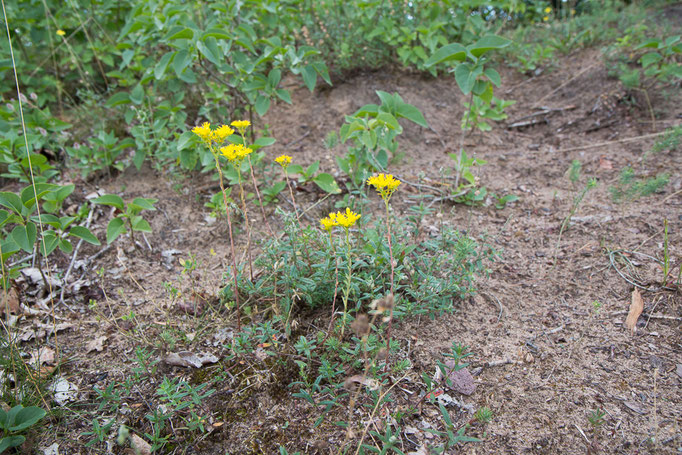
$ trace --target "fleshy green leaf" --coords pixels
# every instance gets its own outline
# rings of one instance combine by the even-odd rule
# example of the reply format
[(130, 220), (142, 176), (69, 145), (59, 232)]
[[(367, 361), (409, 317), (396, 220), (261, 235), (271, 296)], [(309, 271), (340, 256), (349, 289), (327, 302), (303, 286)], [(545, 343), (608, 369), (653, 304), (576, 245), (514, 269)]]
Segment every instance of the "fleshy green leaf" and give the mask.
[(77, 237), (91, 244), (96, 245), (100, 245), (101, 243), (93, 233), (87, 228), (83, 226), (74, 226), (69, 230), (69, 235)]
[(255, 108), (258, 115), (262, 117), (266, 114), (269, 109), (270, 105), (270, 99), (267, 97), (259, 94), (255, 104)]
[(148, 222), (145, 220), (140, 216), (136, 216), (131, 219), (131, 221), (132, 227), (134, 231), (151, 232), (152, 232), (152, 229)]
[(126, 210), (125, 209), (125, 204), (123, 200), (120, 196), (112, 194), (107, 194), (91, 200), (95, 203), (104, 205), (113, 206), (117, 208), (122, 211)]
[(37, 234), (37, 229), (35, 223), (29, 222), (26, 226), (22, 225), (16, 225), (11, 234), (12, 239), (24, 252), (30, 253), (33, 251), (33, 247), (35, 243)]
[(109, 223), (107, 227), (107, 243), (109, 244), (113, 242), (118, 236), (126, 232), (126, 228), (125, 223), (123, 219), (117, 217), (112, 219)]
[(459, 43), (452, 43), (438, 49), (425, 63), (425, 67), (429, 67), (439, 63), (451, 61), (457, 61), (462, 62), (466, 59), (467, 49)]
[(331, 194), (338, 194), (342, 192), (338, 185), (334, 179), (330, 174), (324, 173), (319, 173), (313, 180), (313, 182), (324, 191)]
[(122, 91), (115, 94), (108, 99), (106, 103), (107, 107), (114, 107), (119, 105), (128, 104), (131, 102), (128, 92)]
[(477, 58), (486, 52), (491, 51), (489, 50), (504, 48), (510, 44), (510, 40), (494, 35), (487, 35), (480, 39), (475, 43), (467, 47), (468, 51)]

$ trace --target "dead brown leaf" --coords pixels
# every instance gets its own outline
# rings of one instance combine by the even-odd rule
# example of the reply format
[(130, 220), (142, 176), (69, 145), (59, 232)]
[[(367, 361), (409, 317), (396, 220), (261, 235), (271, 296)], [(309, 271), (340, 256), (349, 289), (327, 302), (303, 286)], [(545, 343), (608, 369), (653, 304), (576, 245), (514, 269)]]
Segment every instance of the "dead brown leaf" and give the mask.
[(89, 353), (93, 351), (101, 352), (104, 348), (103, 344), (108, 338), (105, 336), (101, 336), (92, 340), (86, 344), (86, 353)]
[(137, 455), (151, 455), (151, 448), (150, 444), (143, 439), (137, 435), (133, 433), (130, 437), (131, 446), (132, 446), (136, 454)]
[(216, 363), (220, 360), (215, 356), (211, 354), (202, 354), (198, 355), (189, 351), (183, 351), (176, 353), (170, 353), (164, 361), (170, 365), (184, 367), (188, 367), (201, 368), (203, 365), (211, 363)]
[(49, 365), (54, 364), (55, 352), (52, 348), (48, 347), (43, 347), (38, 350), (31, 353), (31, 358), (30, 363), (33, 365), (40, 365), (44, 364)]
[(644, 306), (642, 297), (638, 289), (636, 287), (632, 293), (631, 302), (628, 315), (625, 322), (626, 327), (634, 334), (636, 329), (636, 324), (639, 317), (643, 311)]
[(599, 167), (598, 165), (599, 170), (611, 170), (613, 169), (613, 165), (612, 161), (608, 160), (603, 154), (599, 159)]
[(3, 315), (8, 309), (10, 313), (15, 314), (19, 313), (20, 306), (19, 295), (16, 287), (12, 287), (8, 292), (4, 292), (0, 293), (0, 315)]

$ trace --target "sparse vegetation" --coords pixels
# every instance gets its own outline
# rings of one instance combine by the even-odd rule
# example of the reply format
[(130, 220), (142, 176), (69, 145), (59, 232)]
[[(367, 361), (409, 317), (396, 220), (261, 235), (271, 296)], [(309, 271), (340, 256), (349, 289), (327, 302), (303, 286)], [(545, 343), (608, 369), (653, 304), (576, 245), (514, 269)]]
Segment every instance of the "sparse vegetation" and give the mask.
[[(680, 405), (669, 363), (678, 353), (666, 341), (677, 335), (680, 284), (679, 151), (682, 130), (678, 117), (682, 32), (668, 17), (682, 14), (672, 2), (520, 1), (239, 1), (123, 0), (118, 2), (31, 0), (2, 4), (5, 28), (0, 69), (0, 329), (0, 453), (243, 453), (426, 454), (573, 450), (581, 439), (591, 453), (640, 451), (644, 440), (672, 450), (680, 445), (675, 411)], [(619, 319), (634, 285), (646, 301), (626, 333)], [(646, 359), (656, 371), (653, 390), (633, 359)], [(631, 337), (648, 334), (645, 352)], [(607, 427), (612, 440), (601, 448)], [(645, 423), (653, 411), (655, 429)]]

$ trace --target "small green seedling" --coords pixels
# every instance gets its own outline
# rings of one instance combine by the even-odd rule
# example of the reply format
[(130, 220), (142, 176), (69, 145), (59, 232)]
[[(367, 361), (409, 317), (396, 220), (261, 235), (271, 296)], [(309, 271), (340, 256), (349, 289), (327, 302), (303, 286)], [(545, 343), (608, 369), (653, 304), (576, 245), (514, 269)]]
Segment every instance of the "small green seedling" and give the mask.
[(131, 202), (126, 204), (120, 196), (109, 194), (94, 199), (93, 202), (103, 205), (113, 206), (120, 211), (109, 223), (107, 227), (107, 243), (111, 243), (120, 235), (126, 233), (129, 229), (131, 232), (131, 241), (135, 244), (132, 232), (136, 231), (143, 232), (152, 232), (151, 226), (139, 213), (144, 210), (156, 210), (153, 204), (157, 202), (157, 199), (151, 198), (136, 198)]
[(0, 427), (3, 431), (3, 436), (0, 440), (0, 453), (4, 453), (7, 449), (20, 446), (26, 440), (25, 436), (16, 434), (29, 428), (39, 421), (46, 415), (46, 411), (38, 407), (33, 406), (25, 407), (18, 405), (7, 411), (0, 409)]

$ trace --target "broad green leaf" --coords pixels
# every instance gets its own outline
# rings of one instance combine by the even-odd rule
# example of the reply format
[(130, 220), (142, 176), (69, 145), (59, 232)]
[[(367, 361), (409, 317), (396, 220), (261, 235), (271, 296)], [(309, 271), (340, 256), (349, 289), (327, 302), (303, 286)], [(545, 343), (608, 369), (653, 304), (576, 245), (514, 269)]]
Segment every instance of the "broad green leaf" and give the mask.
[(58, 236), (52, 231), (48, 231), (44, 233), (43, 238), (41, 242), (40, 249), (40, 253), (45, 256), (49, 255), (55, 250), (58, 245), (60, 240)]
[(260, 94), (259, 94), (256, 101), (255, 106), (256, 111), (258, 115), (262, 117), (266, 114), (269, 109), (270, 105), (270, 99), (267, 97)]
[(270, 71), (268, 75), (268, 84), (272, 89), (277, 88), (281, 79), (281, 70), (277, 68), (275, 68)]
[(338, 194), (342, 192), (338, 185), (334, 179), (330, 174), (324, 173), (319, 173), (313, 180), (313, 182), (324, 191), (331, 194)]
[(118, 236), (126, 232), (126, 228), (124, 220), (117, 217), (112, 219), (109, 223), (107, 227), (107, 243), (109, 244), (113, 242)]
[(276, 89), (275, 92), (278, 98), (289, 104), (292, 104), (292, 102), (290, 94), (288, 90), (284, 89)]
[(425, 67), (429, 67), (439, 63), (451, 61), (457, 61), (462, 62), (466, 59), (467, 49), (459, 43), (452, 43), (438, 49), (425, 63)]
[(28, 222), (26, 226), (22, 225), (18, 225), (12, 230), (11, 235), (13, 241), (25, 252), (30, 253), (33, 251), (33, 247), (35, 243), (37, 235), (37, 231), (36, 224), (32, 222)]
[(144, 90), (141, 84), (139, 82), (131, 92), (130, 95), (130, 99), (134, 104), (139, 105), (143, 102), (144, 98)]
[(661, 43), (662, 42), (658, 39), (650, 39), (635, 47), (635, 51), (643, 48), (659, 48)]
[(152, 229), (148, 222), (145, 220), (140, 216), (136, 216), (131, 219), (131, 221), (132, 227), (134, 231), (148, 232), (152, 232)]
[(0, 454), (10, 448), (17, 447), (21, 445), (25, 442), (25, 437), (20, 435), (18, 436), (7, 436), (0, 439)]
[(125, 204), (123, 200), (120, 196), (112, 194), (107, 194), (91, 200), (95, 203), (104, 205), (113, 206), (117, 208), (122, 211), (126, 210), (125, 209)]
[(152, 205), (159, 200), (152, 198), (144, 198), (138, 197), (133, 200), (129, 205), (142, 210), (148, 210), (153, 211), (157, 209)]
[(352, 117), (364, 117), (368, 116), (370, 117), (374, 117), (378, 114), (379, 110), (379, 106), (375, 104), (369, 104), (362, 106), (359, 110), (354, 113)]
[(220, 65), (223, 58), (223, 54), (214, 37), (209, 37), (204, 40), (197, 42), (197, 48), (200, 52), (203, 55), (212, 63), (217, 66)]
[(657, 63), (663, 59), (662, 55), (656, 52), (651, 52), (653, 53), (648, 53), (642, 56), (640, 60), (643, 68), (646, 68), (651, 65)]
[(4, 224), (8, 222), (11, 218), (10, 217), (10, 212), (6, 211), (8, 210), (0, 209), (0, 227), (4, 226)]
[(42, 222), (44, 225), (48, 225), (59, 229), (63, 226), (59, 218), (52, 214), (48, 214), (42, 213), (40, 218), (36, 215), (31, 217), (31, 220), (36, 223)]
[(393, 130), (401, 131), (400, 125), (395, 117), (389, 113), (383, 112), (378, 114), (376, 120), (385, 124), (389, 128)]
[(59, 249), (66, 254), (70, 254), (73, 250), (73, 246), (69, 240), (65, 239), (60, 239), (59, 242)]
[(467, 50), (473, 55), (477, 58), (486, 52), (494, 49), (498, 49), (506, 47), (510, 44), (510, 40), (494, 35), (487, 35), (482, 38), (475, 43), (471, 45), (467, 46)]
[(74, 226), (69, 230), (69, 235), (77, 237), (91, 244), (96, 245), (100, 245), (101, 243), (93, 233), (87, 228), (83, 226)]
[(50, 192), (55, 190), (59, 187), (57, 185), (45, 183), (36, 183), (34, 186), (30, 185), (21, 190), (21, 198), (23, 205), (27, 208), (32, 208), (35, 203), (36, 199), (40, 200), (44, 196)]
[(486, 68), (484, 71), (485, 76), (496, 86), (499, 87), (501, 83), (501, 78), (498, 72), (493, 68)]
[(276, 139), (271, 137), (261, 137), (257, 139), (254, 142), (253, 146), (255, 146), (255, 148), (260, 148), (272, 145), (276, 142)]
[(312, 65), (307, 65), (301, 69), (301, 75), (303, 79), (304, 83), (311, 93), (313, 91), (316, 85), (317, 77), (317, 73)]
[(115, 94), (108, 99), (105, 105), (109, 107), (114, 107), (119, 105), (128, 104), (131, 102), (128, 92), (122, 91)]
[(185, 149), (180, 150), (179, 159), (180, 163), (182, 167), (188, 170), (193, 170), (196, 166), (199, 157), (195, 150), (191, 148)]
[(478, 65), (474, 65), (467, 63), (463, 63), (455, 68), (455, 79), (463, 94), (469, 94), (473, 88), (477, 78), (482, 72), (482, 67)]
[(375, 158), (377, 165), (378, 163), (378, 168), (381, 170), (385, 170), (388, 166), (388, 156), (387, 152), (383, 149), (382, 149), (376, 154)]
[(172, 63), (172, 66), (175, 71), (179, 78), (183, 71), (191, 62), (191, 57), (189, 53), (186, 49), (182, 49), (176, 53)]
[(154, 69), (154, 75), (155, 79), (159, 80), (163, 77), (170, 62), (173, 57), (177, 52), (171, 51), (165, 54), (157, 64)]
[(303, 174), (303, 168), (301, 165), (297, 164), (292, 164), (287, 167), (287, 175), (292, 176), (292, 175)]
[(188, 39), (192, 39), (194, 36), (194, 32), (189, 28), (184, 28), (181, 26), (176, 26), (169, 32), (169, 36), (165, 40)]
[(202, 39), (204, 40), (209, 37), (212, 37), (218, 39), (230, 39), (233, 37), (232, 36), (228, 34), (226, 29), (214, 28), (212, 28), (208, 30), (203, 34)]
[(9, 257), (16, 253), (20, 251), (20, 247), (12, 240), (11, 235), (4, 239), (5, 240), (0, 240), (0, 244), (2, 251), (2, 262), (6, 262)]
[(12, 192), (0, 192), (0, 205), (1, 205), (11, 210), (17, 214), (21, 216), (23, 211), (24, 206), (20, 197), (16, 194)]
[(329, 86), (333, 85), (330, 78), (328, 71), (327, 65), (325, 63), (321, 62), (316, 62), (318, 63), (313, 63), (313, 66), (317, 72)]
[(139, 170), (140, 170), (143, 163), (146, 157), (147, 153), (146, 149), (144, 148), (140, 148), (136, 149), (135, 154), (133, 158), (133, 163), (138, 171)]
[(416, 107), (408, 103), (404, 103), (399, 105), (397, 109), (396, 116), (407, 119), (423, 127), (429, 128), (428, 125), (423, 115), (420, 110)]
[(183, 150), (190, 145), (193, 145), (196, 141), (193, 139), (197, 138), (196, 134), (190, 131), (186, 131), (180, 135), (177, 141), (177, 150), (179, 151)]

